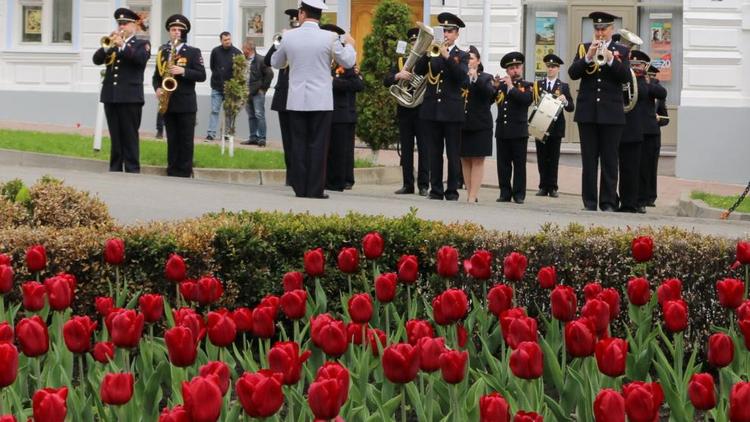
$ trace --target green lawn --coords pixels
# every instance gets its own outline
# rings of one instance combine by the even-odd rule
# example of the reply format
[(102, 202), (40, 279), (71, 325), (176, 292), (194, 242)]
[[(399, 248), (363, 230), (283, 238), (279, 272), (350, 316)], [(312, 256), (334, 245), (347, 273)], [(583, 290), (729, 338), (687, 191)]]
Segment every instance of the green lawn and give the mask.
[[(716, 195), (704, 192), (697, 191), (691, 193), (691, 198), (703, 201), (711, 207), (725, 210), (732, 206), (738, 197), (736, 196), (724, 196)], [(735, 212), (750, 213), (750, 195), (743, 200), (743, 201), (735, 211)]]
[[(0, 129), (0, 149), (6, 149), (94, 159), (109, 161), (110, 141), (108, 137), (103, 139), (101, 151), (95, 152), (92, 147), (93, 141), (92, 137), (73, 134), (51, 133)], [(261, 169), (281, 169), (285, 168), (283, 153), (279, 151), (261, 150), (235, 149), (234, 158), (229, 158), (227, 154), (222, 156), (218, 145), (204, 144), (197, 140), (195, 144), (194, 161), (195, 167), (204, 168)], [(142, 165), (166, 166), (167, 152), (166, 141), (140, 140), (140, 160)], [(355, 167), (372, 167), (372, 163), (366, 160), (356, 159)]]

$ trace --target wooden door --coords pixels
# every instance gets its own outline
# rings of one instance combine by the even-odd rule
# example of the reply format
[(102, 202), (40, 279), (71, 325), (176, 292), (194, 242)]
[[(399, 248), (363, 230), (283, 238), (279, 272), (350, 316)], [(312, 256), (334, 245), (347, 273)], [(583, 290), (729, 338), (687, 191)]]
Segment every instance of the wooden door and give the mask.
[[(372, 32), (372, 22), (374, 17), (375, 9), (381, 1), (378, 0), (351, 0), (351, 34), (356, 42), (356, 51), (358, 52), (359, 62), (362, 61), (364, 42), (365, 37)], [(410, 7), (412, 14), (412, 24), (418, 21), (422, 21), (423, 13), (423, 0), (401, 0)], [(403, 34), (403, 39), (406, 40), (406, 34)]]

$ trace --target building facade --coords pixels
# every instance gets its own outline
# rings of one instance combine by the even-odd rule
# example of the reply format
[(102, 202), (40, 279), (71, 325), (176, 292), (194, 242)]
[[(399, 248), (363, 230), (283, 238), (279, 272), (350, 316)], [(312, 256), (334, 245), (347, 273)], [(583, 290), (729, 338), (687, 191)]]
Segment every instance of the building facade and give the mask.
[[(551, 50), (570, 63), (579, 42), (591, 40), (592, 32), (587, 14), (595, 10), (606, 10), (621, 17), (616, 24), (639, 34), (645, 43), (641, 48), (652, 57), (669, 92), (668, 103), (671, 121), (662, 138), (666, 149), (677, 153), (676, 175), (680, 177), (746, 183), (750, 173), (746, 164), (750, 149), (750, 85), (745, 81), (750, 72), (750, 0), (401, 0), (410, 6), (414, 20), (435, 22), (435, 16), (444, 10), (460, 15), (467, 25), (458, 38), (460, 47), (478, 46), (487, 72), (500, 73), (499, 60), (507, 51), (520, 50), (527, 56), (526, 79), (543, 74), (540, 58)], [(246, 37), (252, 37), (262, 54), (273, 41), (273, 35), (288, 26), (283, 10), (298, 7), (294, 0), (0, 0), (0, 90), (0, 120), (95, 126), (101, 69), (90, 61), (102, 38), (116, 27), (111, 13), (118, 7), (127, 6), (142, 14), (150, 28), (138, 36), (149, 38), (155, 47), (167, 40), (163, 22), (172, 13), (184, 13), (193, 23), (187, 42), (202, 49), (207, 64), (211, 49), (219, 44), (218, 34), (226, 29), (233, 33), (236, 46)], [(329, 20), (350, 31), (359, 45), (371, 29), (372, 14), (379, 0), (327, 0)], [(198, 86), (199, 107), (197, 135), (204, 134), (208, 118), (210, 86), (207, 82)], [(142, 129), (147, 131), (155, 126), (156, 102), (148, 82)], [(268, 113), (269, 137), (279, 138), (275, 115)], [(577, 143), (576, 125), (568, 125), (567, 142)], [(239, 122), (239, 134), (246, 133), (246, 122)], [(148, 79), (154, 68), (154, 57), (147, 71)]]

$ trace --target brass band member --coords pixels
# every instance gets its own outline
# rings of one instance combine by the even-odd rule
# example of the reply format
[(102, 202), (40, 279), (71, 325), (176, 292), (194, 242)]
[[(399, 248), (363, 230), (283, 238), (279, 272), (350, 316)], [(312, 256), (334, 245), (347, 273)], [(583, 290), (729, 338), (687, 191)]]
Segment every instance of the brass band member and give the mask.
[(526, 161), (528, 138), (528, 108), (533, 102), (532, 84), (523, 80), (523, 68), (525, 57), (521, 52), (509, 52), (501, 60), (501, 67), (508, 73), (503, 78), (497, 77), (493, 81), (497, 90), (496, 99), (497, 108), (496, 131), (497, 169), (500, 192), (497, 202), (508, 202), (512, 199), (519, 204), (524, 203), (526, 190)]
[(491, 107), (495, 97), (495, 89), (493, 85), (493, 77), (484, 71), (479, 50), (474, 46), (470, 46), (468, 68), (469, 83), (466, 92), (466, 108), (465, 113), (466, 119), (462, 131), (460, 154), (463, 173), (468, 195), (467, 202), (478, 202), (478, 193), (483, 179), (485, 157), (492, 155), (492, 140), (493, 124), (491, 112)]
[(661, 145), (661, 127), (669, 123), (665, 104), (667, 92), (656, 77), (659, 70), (652, 65), (647, 69), (646, 78), (648, 85), (649, 101), (645, 107), (643, 121), (644, 140), (641, 151), (640, 181), (638, 191), (639, 211), (645, 211), (645, 207), (654, 207), (657, 196), (657, 185), (658, 163)]
[(143, 87), (144, 71), (150, 56), (150, 42), (134, 37), (140, 20), (135, 12), (126, 8), (118, 8), (113, 15), (118, 24), (118, 29), (102, 39), (102, 46), (93, 54), (93, 63), (97, 65), (105, 64), (106, 68), (103, 72), (104, 77), (101, 90), (100, 99), (104, 106), (111, 142), (109, 170), (140, 173), (139, 150), (139, 130), (144, 100)]
[[(468, 54), (457, 47), (455, 43), (459, 35), (459, 28), (465, 27), (464, 22), (453, 14), (445, 12), (438, 15), (438, 21), (444, 29), (445, 42), (439, 46), (439, 53), (435, 58), (427, 54), (420, 59), (415, 66), (414, 73), (420, 75), (427, 75), (427, 86), (420, 112), (430, 153), (430, 168), (431, 190), (428, 198), (438, 200), (458, 200), (460, 165), (459, 150), (462, 125), (465, 119), (462, 88), (466, 86), (468, 79)], [(443, 152), (445, 148), (448, 165), (447, 187), (443, 186)]]
[[(195, 87), (195, 82), (202, 82), (206, 80), (206, 74), (200, 49), (185, 44), (191, 26), (189, 20), (184, 15), (176, 14), (168, 18), (165, 25), (170, 37), (170, 41), (161, 46), (157, 60), (157, 66), (153, 75), (152, 83), (160, 102), (168, 100), (167, 107), (163, 114), (167, 133), (168, 153), (168, 163), (167, 172), (168, 176), (187, 177), (192, 176), (194, 140), (197, 106)], [(164, 89), (162, 83), (165, 77), (174, 78), (175, 88), (173, 92), (169, 92)]]
[[(595, 211), (598, 205), (602, 211), (614, 211), (617, 204), (616, 192), (618, 173), (618, 146), (625, 122), (625, 116), (622, 85), (630, 81), (630, 72), (627, 48), (612, 41), (615, 16), (604, 12), (594, 12), (589, 15), (594, 24), (594, 42), (579, 44), (578, 53), (567, 72), (572, 80), (581, 80), (578, 93), (574, 120), (578, 123), (581, 145), (582, 169), (582, 198), (585, 209)], [(597, 190), (598, 167), (600, 159), (602, 166), (600, 184)]]

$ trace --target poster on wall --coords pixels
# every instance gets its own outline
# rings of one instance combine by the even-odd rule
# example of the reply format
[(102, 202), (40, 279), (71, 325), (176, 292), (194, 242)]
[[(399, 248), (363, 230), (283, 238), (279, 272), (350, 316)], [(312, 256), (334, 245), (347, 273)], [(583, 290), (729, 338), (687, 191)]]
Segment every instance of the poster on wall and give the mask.
[(264, 19), (265, 11), (265, 7), (248, 7), (244, 9), (244, 26), (245, 36), (250, 38), (254, 41), (257, 48), (264, 48), (265, 31), (264, 27), (265, 23)]
[(543, 61), (544, 56), (555, 52), (555, 44), (556, 36), (555, 32), (557, 17), (549, 16), (541, 16), (537, 15), (535, 25), (535, 78), (542, 78), (546, 76), (546, 67)]
[(651, 64), (660, 70), (658, 74), (657, 79), (661, 81), (670, 81), (672, 78), (672, 24), (671, 20), (652, 20), (650, 26), (650, 56), (652, 60)]

